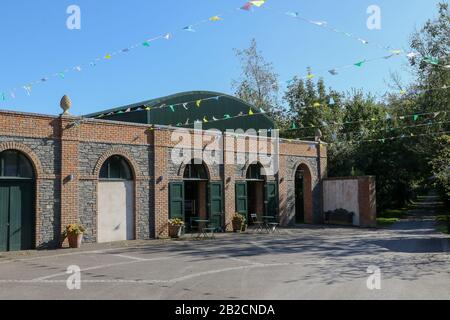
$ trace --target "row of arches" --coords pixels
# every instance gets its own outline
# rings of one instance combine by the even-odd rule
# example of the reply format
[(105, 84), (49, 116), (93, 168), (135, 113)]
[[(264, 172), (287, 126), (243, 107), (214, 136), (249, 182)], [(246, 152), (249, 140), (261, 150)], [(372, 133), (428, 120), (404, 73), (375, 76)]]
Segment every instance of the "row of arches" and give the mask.
[[(8, 149), (0, 152), (0, 251), (30, 250), (36, 246), (36, 191), (40, 165), (22, 150)], [(106, 157), (102, 157), (97, 165), (98, 178), (97, 195), (97, 219), (96, 230), (98, 242), (108, 242), (135, 239), (136, 212), (135, 207), (136, 169), (124, 155), (110, 153)], [(178, 217), (183, 218), (190, 226), (195, 218), (207, 220), (219, 228), (224, 227), (224, 193), (222, 181), (211, 181), (211, 175), (205, 163), (193, 160), (184, 166), (182, 176), (184, 181), (171, 183), (169, 195), (169, 210), (171, 218)], [(261, 215), (276, 215), (278, 206), (278, 182), (266, 180), (261, 163), (253, 163), (246, 168), (245, 181), (237, 182), (235, 188), (235, 211), (247, 215), (247, 221), (251, 221), (250, 215), (254, 213)], [(307, 164), (299, 164), (295, 171), (295, 219), (297, 223), (303, 223), (312, 211), (311, 172)]]
[[(36, 164), (29, 155), (25, 154), (22, 150), (9, 149), (0, 152), (0, 251), (15, 251), (32, 249), (36, 247), (36, 221), (37, 175)], [(134, 228), (135, 222), (134, 211), (134, 188), (135, 178), (129, 161), (120, 155), (112, 155), (103, 162), (99, 171), (97, 226), (97, 242), (105, 242), (125, 240), (135, 239)]]

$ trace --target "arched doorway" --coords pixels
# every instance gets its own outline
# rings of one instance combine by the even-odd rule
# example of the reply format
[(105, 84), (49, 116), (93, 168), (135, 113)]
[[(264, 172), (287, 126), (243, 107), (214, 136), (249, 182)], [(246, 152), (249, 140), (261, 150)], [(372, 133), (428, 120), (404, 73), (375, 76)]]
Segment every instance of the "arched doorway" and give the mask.
[(311, 173), (307, 165), (301, 163), (297, 168), (295, 174), (295, 224), (308, 223), (312, 223), (312, 196), (311, 177)]
[(251, 214), (256, 214), (260, 222), (265, 214), (265, 187), (266, 177), (263, 171), (263, 166), (259, 163), (255, 163), (248, 166), (246, 174), (247, 191), (248, 211), (248, 215), (247, 220), (249, 224), (252, 224)]
[(0, 251), (11, 251), (26, 250), (34, 248), (35, 244), (35, 210), (34, 206), (35, 198), (35, 173), (32, 165), (29, 159), (21, 152), (14, 150), (7, 150), (0, 153)]
[(130, 166), (126, 159), (118, 155), (114, 155), (106, 160), (103, 164), (100, 171), (98, 189), (98, 210), (97, 233), (97, 242), (101, 243), (136, 239), (135, 238), (134, 197), (134, 187), (133, 174)]
[(207, 204), (208, 204), (208, 192), (207, 192), (209, 177), (207, 169), (203, 162), (198, 163), (198, 161), (192, 160), (185, 167), (183, 175), (184, 193), (184, 211), (183, 218), (189, 229), (191, 230), (199, 226), (196, 220), (209, 220)]

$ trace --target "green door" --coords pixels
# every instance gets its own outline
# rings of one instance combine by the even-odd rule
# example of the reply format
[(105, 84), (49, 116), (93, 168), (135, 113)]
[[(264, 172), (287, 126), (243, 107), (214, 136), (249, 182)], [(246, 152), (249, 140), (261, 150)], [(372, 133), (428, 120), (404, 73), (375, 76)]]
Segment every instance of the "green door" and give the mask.
[(34, 226), (35, 222), (34, 207), (34, 187), (32, 182), (26, 181), (2, 181), (0, 184), (0, 251), (15, 251), (32, 249), (34, 241)]
[(223, 219), (223, 188), (221, 182), (211, 182), (209, 185), (209, 189), (210, 211), (210, 216), (211, 226), (217, 228), (221, 228)]
[(184, 222), (184, 182), (173, 182), (169, 184), (169, 217), (170, 219), (179, 218), (183, 220)]
[(277, 219), (278, 205), (278, 186), (277, 182), (267, 182), (266, 185), (266, 215), (268, 216), (272, 216)]
[(248, 202), (247, 191), (247, 182), (236, 182), (235, 187), (235, 196), (236, 208), (236, 212), (242, 214), (247, 220), (248, 222), (248, 205), (247, 200)]

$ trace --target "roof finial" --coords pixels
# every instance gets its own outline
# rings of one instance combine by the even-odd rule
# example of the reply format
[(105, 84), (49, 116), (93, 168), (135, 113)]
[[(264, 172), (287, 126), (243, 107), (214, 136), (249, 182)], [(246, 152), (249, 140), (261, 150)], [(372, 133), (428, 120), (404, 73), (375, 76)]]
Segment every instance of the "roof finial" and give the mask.
[(60, 106), (63, 111), (64, 111), (62, 115), (69, 115), (69, 109), (71, 108), (72, 104), (71, 100), (70, 99), (67, 95), (64, 95), (61, 100), (60, 102)]

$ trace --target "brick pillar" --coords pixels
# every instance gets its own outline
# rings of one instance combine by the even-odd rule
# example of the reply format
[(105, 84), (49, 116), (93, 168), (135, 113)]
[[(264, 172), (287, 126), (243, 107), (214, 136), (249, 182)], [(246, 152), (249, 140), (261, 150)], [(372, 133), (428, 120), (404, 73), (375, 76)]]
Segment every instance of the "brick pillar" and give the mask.
[(60, 116), (61, 134), (61, 156), (60, 154), (61, 164), (61, 226), (62, 232), (68, 224), (78, 223), (78, 184), (79, 178), (78, 165), (79, 159), (78, 154), (81, 120), (80, 118), (68, 116)]
[(154, 209), (155, 219), (155, 238), (163, 238), (168, 237), (169, 202), (169, 185), (167, 169), (167, 147), (170, 137), (169, 133), (164, 130), (153, 130), (154, 140), (154, 165), (155, 179), (154, 177), (155, 184), (154, 189), (155, 205)]
[(234, 137), (228, 135), (224, 135), (224, 162), (224, 189), (225, 194), (224, 198), (225, 218), (225, 226), (227, 226), (226, 231), (232, 231), (232, 218), (235, 213), (235, 182), (234, 145)]
[(278, 176), (279, 188), (278, 192), (279, 202), (279, 219), (282, 226), (288, 225), (290, 221), (290, 213), (287, 208), (288, 196), (288, 191), (287, 184), (288, 186), (288, 181), (292, 179), (292, 177), (287, 177), (286, 158), (285, 156), (280, 155), (280, 159)]

